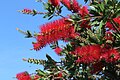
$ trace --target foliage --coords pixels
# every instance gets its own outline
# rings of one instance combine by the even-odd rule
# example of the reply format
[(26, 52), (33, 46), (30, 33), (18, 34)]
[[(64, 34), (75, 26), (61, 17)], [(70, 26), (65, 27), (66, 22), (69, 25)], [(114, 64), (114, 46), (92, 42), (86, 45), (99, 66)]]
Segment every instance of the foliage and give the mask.
[[(39, 12), (33, 9), (34, 10), (25, 9), (21, 11), (24, 14), (29, 14), (34, 16), (38, 14), (44, 14), (43, 18), (48, 18), (48, 21), (49, 20), (57, 16), (60, 16), (61, 18), (57, 20), (41, 25), (40, 28), (41, 31), (38, 33), (33, 33), (33, 34), (29, 31), (24, 32), (19, 29), (16, 29), (20, 32), (26, 35), (26, 38), (35, 38), (36, 40), (37, 41), (32, 43), (34, 48), (33, 49), (37, 51), (41, 49), (47, 45), (51, 45), (50, 47), (55, 51), (58, 56), (62, 56), (61, 61), (59, 62), (52, 59), (52, 57), (47, 54), (46, 53), (47, 60), (41, 60), (29, 58), (30, 59), (23, 59), (24, 61), (28, 61), (28, 63), (38, 64), (44, 66), (44, 71), (40, 70), (42, 69), (35, 70), (36, 74), (34, 75), (30, 75), (29, 73), (25, 72), (17, 74), (16, 78), (19, 80), (93, 80), (97, 79), (104, 80), (119, 80), (120, 78), (119, 69), (120, 71), (120, 1), (116, 0), (85, 0), (83, 1), (89, 5), (87, 6), (83, 6), (76, 1), (78, 0), (48, 0), (48, 2), (45, 2), (41, 0), (37, 1), (43, 3), (44, 9), (48, 12)], [(63, 7), (66, 7), (71, 13), (70, 15), (66, 16), (62, 15)], [(60, 39), (61, 40), (68, 43), (63, 48), (58, 44)]]

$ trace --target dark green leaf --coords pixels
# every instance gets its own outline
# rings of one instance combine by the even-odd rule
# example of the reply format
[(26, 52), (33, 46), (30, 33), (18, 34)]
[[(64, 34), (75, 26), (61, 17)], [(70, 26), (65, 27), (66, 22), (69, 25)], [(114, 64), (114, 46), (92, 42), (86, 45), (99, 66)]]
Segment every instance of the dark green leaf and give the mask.
[(89, 0), (84, 0), (85, 3), (89, 2), (87, 1)]
[(31, 32), (27, 30), (26, 34), (27, 33), (28, 34), (24, 37), (27, 38), (31, 38), (32, 36)]
[(46, 56), (49, 61), (50, 60), (54, 61), (47, 53)]
[(53, 16), (51, 16), (47, 19), (49, 20), (53, 18)]
[(44, 71), (43, 73), (43, 71), (39, 69), (40, 70), (36, 70), (36, 71), (39, 76), (45, 76), (46, 75)]
[(33, 15), (34, 17), (37, 13), (36, 10), (33, 9)]

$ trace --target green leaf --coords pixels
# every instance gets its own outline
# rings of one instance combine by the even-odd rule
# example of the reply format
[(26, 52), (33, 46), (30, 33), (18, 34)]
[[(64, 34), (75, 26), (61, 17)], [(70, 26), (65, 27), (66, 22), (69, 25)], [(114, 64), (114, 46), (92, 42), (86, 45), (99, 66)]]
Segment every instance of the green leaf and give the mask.
[(37, 13), (37, 11), (33, 9), (33, 15), (34, 17)]
[(42, 17), (45, 18), (49, 17), (49, 15), (47, 14), (44, 16)]
[(98, 33), (101, 33), (101, 30), (103, 26), (103, 21), (102, 19), (98, 28)]
[(99, 3), (99, 6), (102, 12), (103, 12), (104, 8), (104, 4), (103, 1), (100, 5)]
[(45, 76), (46, 75), (44, 71), (43, 73), (43, 71), (39, 69), (37, 70), (36, 71), (39, 76)]
[(51, 61), (55, 61), (47, 54), (46, 55), (47, 59)]
[(90, 25), (92, 26), (97, 25), (100, 23), (97, 21), (92, 21)]
[(95, 16), (100, 16), (99, 12), (95, 10), (90, 10), (90, 14), (93, 14)]
[(117, 17), (120, 16), (120, 9), (119, 9), (114, 13), (113, 17)]
[(104, 0), (105, 2), (106, 5), (108, 1), (108, 0)]
[(26, 38), (31, 38), (32, 36), (31, 32), (28, 30), (27, 30), (26, 34), (27, 33), (25, 37)]
[(58, 48), (58, 41), (55, 42), (51, 44), (53, 45), (50, 45), (50, 48), (55, 49), (57, 46)]
[(49, 20), (53, 18), (53, 16), (51, 16), (47, 19)]
[(98, 44), (99, 40), (97, 35), (90, 30), (88, 30), (87, 33), (89, 36), (88, 40), (93, 44), (95, 43)]
[(47, 60), (45, 65), (45, 69), (51, 69), (56, 68), (57, 70), (56, 61), (54, 61), (47, 53), (46, 56), (48, 60)]

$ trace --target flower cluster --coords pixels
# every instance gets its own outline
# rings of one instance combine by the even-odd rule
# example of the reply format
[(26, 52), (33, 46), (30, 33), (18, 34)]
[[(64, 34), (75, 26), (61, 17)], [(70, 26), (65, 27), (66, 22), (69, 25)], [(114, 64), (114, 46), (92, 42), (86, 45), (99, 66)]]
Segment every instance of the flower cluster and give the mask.
[(102, 53), (101, 58), (103, 60), (104, 60), (109, 63), (113, 63), (117, 62), (120, 58), (120, 53), (115, 49), (107, 49), (109, 50), (104, 50), (106, 51)]
[[(51, 57), (47, 54), (46, 55), (47, 60), (41, 60), (29, 58), (28, 60), (24, 59), (24, 61), (28, 61), (30, 63), (39, 64), (44, 66), (44, 71), (40, 70), (36, 71), (36, 75), (30, 76), (27, 72), (23, 72), (16, 75), (17, 80), (36, 80), (40, 79), (53, 80), (70, 80), (74, 79), (76, 80), (87, 79), (94, 80), (92, 76), (94, 75), (92, 74), (102, 74), (104, 80), (108, 79), (113, 80), (119, 80), (120, 78), (116, 73), (116, 72), (119, 67), (120, 57), (120, 21), (119, 10), (118, 6), (120, 5), (120, 2), (116, 0), (105, 0), (107, 1), (99, 0), (100, 1), (94, 0), (84, 0), (84, 2), (88, 2), (90, 3), (90, 7), (84, 6), (80, 6), (77, 0), (48, 0), (48, 2), (44, 4), (45, 10), (49, 11), (45, 14), (44, 18), (47, 17), (50, 19), (55, 16), (63, 17), (60, 19), (49, 22), (40, 26), (40, 32), (37, 34), (32, 35), (28, 30), (28, 33), (20, 31), (26, 35), (34, 37), (37, 41), (32, 43), (35, 51), (39, 50), (47, 45), (52, 44), (52, 46), (51, 47), (58, 56), (62, 56), (60, 61), (56, 61)], [(69, 17), (64, 17), (65, 16), (61, 13), (64, 5), (72, 14), (71, 13)], [(28, 14), (40, 14), (40, 13), (28, 9), (24, 9), (21, 13)], [(62, 48), (58, 47), (61, 46), (58, 44), (59, 40), (66, 41), (66, 45)], [(114, 74), (112, 77), (110, 75)], [(60, 4), (62, 3), (63, 5)]]
[(23, 9), (21, 12), (24, 14), (33, 14), (33, 11), (29, 9)]
[[(80, 8), (79, 13), (80, 14), (82, 19), (85, 19), (85, 16), (89, 15), (89, 12), (86, 6), (82, 6), (84, 7)], [(89, 26), (90, 20), (91, 19), (87, 20), (83, 20), (80, 25), (82, 28), (91, 28), (90, 24)]]
[(100, 53), (101, 49), (100, 45), (86, 45), (88, 46), (78, 47), (75, 49), (75, 53), (79, 56), (77, 62), (82, 63), (90, 63), (96, 61), (98, 61), (100, 57)]
[(113, 41), (114, 39), (113, 40), (113, 36), (112, 32), (109, 31), (105, 33), (105, 38), (106, 40), (110, 40)]
[(58, 47), (57, 48), (56, 46), (55, 51), (59, 56), (62, 50), (62, 48)]
[(120, 58), (120, 54), (116, 49), (104, 47), (103, 49), (100, 45), (85, 45), (87, 46), (77, 47), (73, 53), (73, 54), (78, 55), (78, 60), (75, 62), (84, 63), (89, 63), (87, 64), (91, 63), (101, 61), (103, 60), (107, 62), (108, 63), (116, 63)]
[[(106, 27), (110, 29), (108, 30), (116, 30), (114, 26), (113, 28), (114, 25), (109, 21), (106, 23)], [(115, 18), (113, 18), (113, 21), (119, 25), (118, 27), (115, 27), (119, 30), (120, 30), (120, 16), (119, 16)]]
[(77, 0), (61, 0), (61, 3), (65, 5), (68, 9), (73, 11), (74, 12), (79, 12), (80, 8), (79, 3), (78, 4)]
[(27, 72), (26, 71), (24, 72), (18, 73), (16, 76), (17, 79), (20, 80), (38, 80), (38, 79), (42, 77), (38, 75), (37, 74), (33, 76), (35, 77), (31, 77), (31, 75)]
[(20, 72), (22, 73), (18, 73), (16, 76), (17, 79), (20, 80), (32, 80), (30, 76), (27, 72)]
[(50, 3), (54, 6), (55, 6), (55, 7), (60, 5), (60, 0), (49, 0)]
[(77, 32), (76, 34), (75, 31), (74, 26), (71, 25), (71, 22), (66, 21), (66, 18), (61, 18), (63, 19), (56, 20), (54, 21), (41, 26), (40, 27), (41, 32), (40, 32), (36, 38), (37, 42), (35, 43), (33, 43), (34, 49), (37, 50), (41, 49), (43, 47), (47, 44), (49, 44), (55, 42), (59, 40), (66, 40), (68, 38), (75, 38), (77, 36)]

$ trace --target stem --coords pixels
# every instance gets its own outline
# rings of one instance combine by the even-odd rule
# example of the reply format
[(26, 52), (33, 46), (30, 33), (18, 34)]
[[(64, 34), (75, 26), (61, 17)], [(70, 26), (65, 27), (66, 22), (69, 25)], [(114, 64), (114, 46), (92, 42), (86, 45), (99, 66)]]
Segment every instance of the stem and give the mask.
[(37, 14), (47, 14), (49, 12), (37, 12)]
[(120, 34), (120, 32), (116, 24), (112, 19), (111, 22), (116, 31)]
[(85, 20), (88, 20), (92, 18), (101, 18), (103, 16), (91, 16), (88, 18), (82, 19), (76, 22), (81, 22)]

